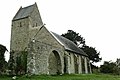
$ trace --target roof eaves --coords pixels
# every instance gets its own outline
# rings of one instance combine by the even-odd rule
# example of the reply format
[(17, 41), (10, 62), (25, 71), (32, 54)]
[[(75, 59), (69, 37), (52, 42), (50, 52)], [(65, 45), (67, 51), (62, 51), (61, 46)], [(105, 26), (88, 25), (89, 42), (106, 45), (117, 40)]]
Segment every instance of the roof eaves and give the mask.
[(77, 54), (88, 57), (88, 55), (86, 54), (82, 54), (75, 51), (68, 49), (64, 49), (67, 51), (72, 52), (76, 54)]
[(12, 21), (16, 19), (15, 18), (18, 14), (22, 8), (22, 6), (21, 6), (18, 11), (14, 17)]
[[(51, 32), (51, 33), (58, 42), (64, 47), (66, 51), (70, 51), (74, 53), (76, 53), (80, 55), (88, 56), (86, 53), (77, 46), (71, 41), (70, 40), (59, 35), (53, 32)], [(73, 46), (77, 49), (75, 49), (72, 47), (71, 46)], [(61, 41), (62, 39), (63, 41), (64, 42)], [(69, 44), (70, 42), (70, 45)]]
[(26, 17), (25, 17), (17, 19), (14, 19), (11, 21), (15, 21), (23, 19), (30, 17), (28, 16)]

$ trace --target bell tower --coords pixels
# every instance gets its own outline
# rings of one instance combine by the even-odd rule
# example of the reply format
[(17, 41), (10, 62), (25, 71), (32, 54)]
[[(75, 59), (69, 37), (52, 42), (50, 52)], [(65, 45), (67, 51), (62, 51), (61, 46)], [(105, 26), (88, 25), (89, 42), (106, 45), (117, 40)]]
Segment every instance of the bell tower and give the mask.
[(42, 28), (43, 23), (41, 18), (36, 2), (35, 4), (25, 7), (22, 8), (21, 6), (20, 8), (14, 17), (12, 21), (11, 35), (11, 39), (10, 50), (16, 52), (23, 51), (27, 48), (29, 43), (31, 39), (33, 39), (34, 36), (39, 29), (41, 26)]

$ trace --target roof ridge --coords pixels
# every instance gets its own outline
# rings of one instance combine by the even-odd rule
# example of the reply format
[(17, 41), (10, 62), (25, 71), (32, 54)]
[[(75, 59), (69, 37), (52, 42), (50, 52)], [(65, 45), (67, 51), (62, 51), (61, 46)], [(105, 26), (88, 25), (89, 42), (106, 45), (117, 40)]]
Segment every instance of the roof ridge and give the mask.
[(30, 7), (36, 5), (34, 4), (31, 5), (23, 7), (22, 8), (22, 9)]
[(13, 20), (14, 22), (14, 20), (18, 20), (24, 18), (29, 17), (34, 8), (34, 7), (36, 4), (37, 3), (24, 7), (20, 7), (20, 8), (14, 17)]

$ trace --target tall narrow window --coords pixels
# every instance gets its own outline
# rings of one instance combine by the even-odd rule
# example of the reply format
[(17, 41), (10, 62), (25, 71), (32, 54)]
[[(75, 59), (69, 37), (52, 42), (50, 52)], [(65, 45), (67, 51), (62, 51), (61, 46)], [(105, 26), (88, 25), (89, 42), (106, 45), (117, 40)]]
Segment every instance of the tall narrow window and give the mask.
[(22, 23), (20, 21), (20, 27), (22, 27)]
[(36, 22), (36, 26), (37, 28), (37, 24)]

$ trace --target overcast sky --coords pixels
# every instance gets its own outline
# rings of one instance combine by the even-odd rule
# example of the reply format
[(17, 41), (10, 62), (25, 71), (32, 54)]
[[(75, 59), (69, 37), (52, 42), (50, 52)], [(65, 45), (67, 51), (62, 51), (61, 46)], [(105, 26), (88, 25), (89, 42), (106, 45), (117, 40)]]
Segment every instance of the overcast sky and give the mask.
[(101, 61), (110, 61), (110, 60), (114, 61), (118, 58), (120, 58), (120, 1), (118, 0), (2, 0), (0, 3), (0, 44), (6, 45), (9, 50), (10, 46), (10, 39), (11, 25), (11, 21), (17, 12), (21, 5), (22, 6), (24, 7), (33, 4), (34, 4), (36, 1), (43, 21), (43, 23), (45, 23), (48, 30), (52, 31), (61, 35), (62, 33), (66, 33), (69, 29), (73, 30), (81, 35), (85, 38), (87, 46), (88, 45), (96, 48), (99, 52), (100, 50), (100, 54), (103, 60)]

